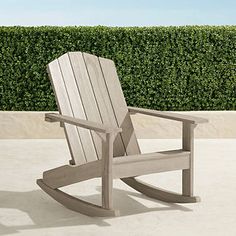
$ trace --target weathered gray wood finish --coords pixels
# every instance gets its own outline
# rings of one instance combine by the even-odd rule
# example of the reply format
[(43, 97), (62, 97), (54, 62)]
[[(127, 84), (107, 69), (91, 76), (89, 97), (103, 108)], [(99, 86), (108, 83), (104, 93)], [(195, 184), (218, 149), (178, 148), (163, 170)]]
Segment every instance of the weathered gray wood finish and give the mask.
[(117, 210), (110, 209), (106, 209), (100, 206), (90, 203), (87, 202), (74, 197), (58, 189), (53, 189), (49, 187), (45, 184), (43, 180), (39, 179), (38, 181), (37, 179), (37, 184), (49, 195), (57, 201), (69, 209), (87, 215), (91, 216), (106, 217), (119, 216), (119, 211)]
[[(189, 202), (196, 202), (200, 200), (193, 195), (193, 130), (197, 123), (206, 123), (205, 119), (180, 115), (174, 113), (157, 111), (139, 108), (127, 107), (113, 61), (86, 53), (76, 52), (69, 52), (48, 64), (48, 72), (56, 97), (58, 108), (60, 114), (46, 114), (45, 120), (51, 122), (59, 122), (64, 128), (72, 159), (69, 164), (43, 172), (43, 178), (37, 181), (38, 185), (53, 198), (70, 209), (92, 216), (115, 216), (120, 213), (113, 209), (112, 195), (113, 179), (120, 178), (127, 184), (143, 194), (163, 201), (184, 203)], [(134, 112), (183, 122), (183, 146), (181, 150), (174, 150), (156, 153), (141, 154), (134, 131), (130, 116)], [(96, 177), (102, 177), (102, 207), (75, 198), (63, 192), (58, 188)], [(182, 183), (182, 195), (149, 186), (133, 177), (141, 175), (181, 169), (183, 174)]]
[[(127, 156), (117, 157), (112, 161), (111, 149), (108, 145), (112, 146), (112, 137), (107, 137), (110, 138), (110, 142), (104, 144), (106, 151), (104, 154), (110, 155), (110, 158), (106, 158), (81, 165), (66, 165), (53, 169), (44, 172), (43, 177), (44, 182), (49, 186), (54, 189), (62, 187), (89, 179), (105, 176), (103, 177), (106, 179), (110, 178), (115, 179), (141, 175), (182, 169), (186, 170), (190, 168), (190, 152), (180, 150), (176, 150), (153, 153)], [(111, 162), (106, 165), (102, 161)]]
[(180, 114), (172, 112), (161, 111), (146, 109), (144, 108), (128, 107), (129, 112), (132, 113), (140, 113), (146, 115), (158, 117), (172, 120), (179, 121), (183, 122), (184, 124), (188, 123), (195, 124), (205, 123), (209, 121), (208, 120), (204, 118), (191, 116), (189, 115)]
[(195, 203), (200, 201), (200, 198), (197, 196), (186, 196), (170, 191), (165, 190), (160, 188), (157, 188), (148, 184), (145, 183), (133, 177), (129, 177), (129, 178), (122, 179), (123, 181), (131, 187), (140, 192), (152, 198), (154, 198), (162, 201), (174, 203)]
[[(119, 127), (124, 128), (122, 134), (117, 136), (114, 142), (114, 157), (124, 155), (127, 149), (128, 154), (136, 154), (140, 153), (127, 107), (122, 91), (113, 61), (108, 59), (100, 58), (90, 54), (78, 52), (71, 52), (63, 55), (49, 64), (48, 67), (49, 75), (51, 79), (57, 99), (58, 106), (61, 114), (69, 116), (101, 123), (115, 127)], [(102, 158), (102, 140), (99, 134), (79, 128), (72, 127), (66, 123), (65, 128), (68, 138), (68, 142), (71, 146), (70, 150), (75, 164), (81, 164)], [(81, 144), (76, 146), (75, 142)]]
[(190, 160), (189, 158), (190, 163), (189, 168), (185, 170), (182, 171), (182, 194), (186, 196), (193, 196), (193, 174), (194, 168), (193, 170), (194, 162), (193, 158), (194, 156), (194, 142), (193, 138), (194, 134), (194, 129), (196, 126), (197, 125), (187, 123), (183, 123), (182, 132), (182, 149), (190, 152)]

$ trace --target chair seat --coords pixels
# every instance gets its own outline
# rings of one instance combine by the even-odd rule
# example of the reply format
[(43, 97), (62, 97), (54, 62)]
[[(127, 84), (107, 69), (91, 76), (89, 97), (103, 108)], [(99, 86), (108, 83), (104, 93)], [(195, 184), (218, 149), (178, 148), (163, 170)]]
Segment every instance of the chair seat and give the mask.
[(175, 150), (159, 152), (153, 153), (132, 155), (113, 158), (113, 178), (123, 178), (128, 177), (148, 174), (167, 171), (183, 169), (188, 169), (190, 165), (190, 152), (185, 151), (181, 150)]

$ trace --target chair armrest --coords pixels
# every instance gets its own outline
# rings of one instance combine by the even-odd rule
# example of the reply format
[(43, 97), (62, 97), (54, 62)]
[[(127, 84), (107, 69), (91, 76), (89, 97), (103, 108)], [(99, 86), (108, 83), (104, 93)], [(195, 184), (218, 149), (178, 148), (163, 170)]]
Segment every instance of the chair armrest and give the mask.
[(46, 113), (45, 116), (45, 121), (52, 122), (63, 122), (74, 125), (80, 127), (96, 131), (102, 133), (117, 133), (122, 132), (122, 129), (120, 128), (116, 128), (110, 127), (106, 125), (90, 121), (72, 117), (62, 115), (54, 113)]
[(190, 123), (195, 124), (203, 123), (207, 123), (208, 121), (207, 119), (203, 118), (186, 115), (174, 113), (172, 112), (160, 111), (147, 109), (141, 108), (132, 107), (128, 107), (129, 112), (132, 113), (139, 113), (152, 116), (168, 119), (173, 120)]

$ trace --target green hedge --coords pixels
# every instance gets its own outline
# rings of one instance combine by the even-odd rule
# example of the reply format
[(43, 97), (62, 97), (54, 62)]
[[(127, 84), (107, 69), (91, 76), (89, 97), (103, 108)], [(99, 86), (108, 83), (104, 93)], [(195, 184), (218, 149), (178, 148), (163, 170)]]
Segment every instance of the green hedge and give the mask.
[(82, 51), (113, 59), (116, 65), (128, 105), (164, 110), (236, 110), (236, 26), (218, 26), (156, 27), (130, 27), (126, 28), (118, 27), (99, 27), (0, 27), (0, 110), (56, 110), (55, 99), (46, 72), (46, 64), (57, 57), (68, 51)]

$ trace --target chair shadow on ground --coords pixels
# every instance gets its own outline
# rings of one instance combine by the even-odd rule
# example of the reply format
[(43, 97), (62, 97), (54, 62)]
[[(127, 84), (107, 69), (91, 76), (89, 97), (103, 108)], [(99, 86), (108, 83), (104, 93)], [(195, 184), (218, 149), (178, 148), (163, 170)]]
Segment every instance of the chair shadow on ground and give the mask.
[[(32, 224), (20, 224), (21, 219), (17, 220), (15, 218), (16, 225), (4, 225), (4, 222), (1, 222), (1, 218), (5, 217), (0, 213), (0, 236), (1, 235), (18, 233), (19, 230), (29, 230), (42, 228), (63, 227), (81, 225), (89, 225), (93, 224), (99, 226), (111, 226), (106, 220), (106, 217), (90, 217), (70, 210), (61, 205), (51, 198), (41, 190), (33, 190), (35, 191), (23, 192), (0, 191), (0, 209), (11, 209), (17, 210), (24, 213), (29, 217)], [(133, 192), (114, 188), (113, 192), (114, 202), (114, 208), (120, 210), (120, 217), (155, 211), (173, 211), (177, 210), (184, 211), (191, 211), (189, 208), (176, 204), (157, 201), (137, 192)], [(80, 198), (97, 204), (101, 198), (101, 193), (96, 194), (82, 197)], [(137, 198), (145, 200), (151, 200), (159, 206), (152, 208), (148, 207), (136, 200)], [(97, 190), (101, 192), (101, 188), (97, 186)]]

